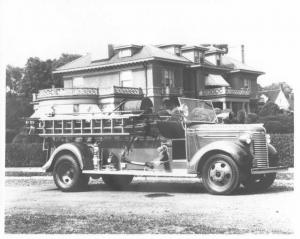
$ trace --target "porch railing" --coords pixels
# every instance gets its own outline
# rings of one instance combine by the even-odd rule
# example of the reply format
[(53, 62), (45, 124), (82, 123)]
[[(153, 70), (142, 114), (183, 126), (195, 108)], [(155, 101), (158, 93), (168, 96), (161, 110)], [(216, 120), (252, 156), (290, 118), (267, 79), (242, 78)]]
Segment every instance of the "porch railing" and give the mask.
[(244, 96), (250, 96), (250, 90), (248, 89), (234, 89), (226, 87), (220, 87), (218, 88), (209, 89), (201, 90), (199, 92), (199, 96), (212, 96), (227, 95)]
[(33, 101), (37, 100), (55, 97), (77, 96), (91, 96), (114, 95), (119, 95), (138, 96), (143, 95), (143, 90), (140, 88), (129, 87), (125, 87), (113, 86), (114, 87), (104, 88), (53, 88), (40, 90), (38, 93), (33, 95)]

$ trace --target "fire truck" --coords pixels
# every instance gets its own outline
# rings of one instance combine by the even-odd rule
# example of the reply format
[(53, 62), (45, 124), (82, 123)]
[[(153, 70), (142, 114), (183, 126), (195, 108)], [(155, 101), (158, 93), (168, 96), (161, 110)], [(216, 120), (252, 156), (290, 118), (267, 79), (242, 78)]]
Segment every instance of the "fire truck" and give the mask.
[[(203, 186), (210, 194), (224, 195), (231, 194), (242, 185), (248, 190), (265, 190), (272, 185), (276, 177), (276, 173), (287, 168), (278, 165), (278, 154), (276, 150), (270, 143), (270, 138), (262, 124), (219, 124), (211, 101), (178, 97), (179, 105), (165, 114), (155, 113), (145, 104), (147, 98), (138, 100), (122, 102), (117, 108), (108, 112), (92, 111), (85, 113), (65, 113), (55, 109), (42, 115), (27, 118), (26, 127), (29, 133), (38, 135), (43, 138), (43, 148), (46, 152), (46, 162), (42, 168), (47, 172), (52, 172), (55, 184), (60, 190), (65, 192), (83, 189), (88, 185), (90, 178), (100, 178), (113, 189), (122, 189), (132, 181), (135, 176), (154, 177), (170, 177), (201, 178)], [(132, 104), (140, 106), (132, 109)]]

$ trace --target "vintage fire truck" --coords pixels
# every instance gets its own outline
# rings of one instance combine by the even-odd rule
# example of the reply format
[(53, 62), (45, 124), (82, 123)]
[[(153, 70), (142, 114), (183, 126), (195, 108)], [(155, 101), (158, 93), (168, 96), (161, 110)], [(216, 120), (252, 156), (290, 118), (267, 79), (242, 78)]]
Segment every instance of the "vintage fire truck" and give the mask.
[(53, 111), (38, 117), (33, 116), (27, 119), (26, 125), (30, 134), (37, 134), (44, 139), (43, 148), (46, 152), (47, 158), (43, 169), (47, 172), (52, 172), (55, 184), (63, 191), (73, 191), (86, 187), (90, 178), (101, 178), (109, 186), (116, 189), (120, 189), (129, 184), (135, 176), (140, 176), (202, 178), (202, 183), (208, 192), (214, 194), (232, 194), (241, 184), (248, 190), (264, 190), (271, 186), (275, 179), (276, 172), (287, 169), (278, 165), (278, 155), (276, 150), (270, 143), (270, 138), (261, 124), (219, 124), (211, 102), (197, 99), (179, 98), (179, 105), (167, 114), (160, 114), (151, 112), (151, 108), (147, 107), (147, 98), (139, 100), (122, 102), (116, 109), (110, 112), (93, 111), (88, 113), (66, 113)]

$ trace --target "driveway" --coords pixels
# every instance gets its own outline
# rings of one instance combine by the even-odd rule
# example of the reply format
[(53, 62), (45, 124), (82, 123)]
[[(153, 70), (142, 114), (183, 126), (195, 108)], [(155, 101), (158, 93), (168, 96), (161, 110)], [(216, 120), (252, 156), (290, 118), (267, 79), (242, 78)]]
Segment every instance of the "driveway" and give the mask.
[(279, 175), (273, 186), (264, 193), (254, 194), (248, 194), (241, 188), (235, 195), (227, 196), (216, 196), (206, 193), (199, 179), (134, 178), (132, 184), (122, 191), (113, 191), (104, 184), (101, 179), (91, 181), (87, 191), (70, 193), (64, 193), (56, 189), (51, 177), (47, 176), (23, 177), (6, 177), (5, 198), (5, 233), (12, 233), (200, 233), (204, 234), (211, 233), (232, 233), (236, 234), (247, 233), (263, 234), (270, 233), (288, 234), (293, 233), (292, 219), (293, 211), (293, 176)]

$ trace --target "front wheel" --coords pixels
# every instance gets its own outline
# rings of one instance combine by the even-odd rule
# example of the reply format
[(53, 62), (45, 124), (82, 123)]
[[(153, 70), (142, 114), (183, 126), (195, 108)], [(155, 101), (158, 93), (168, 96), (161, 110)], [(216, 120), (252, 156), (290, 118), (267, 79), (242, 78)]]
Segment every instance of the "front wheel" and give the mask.
[(239, 169), (237, 165), (233, 159), (229, 156), (224, 154), (215, 154), (208, 158), (204, 164), (202, 170), (202, 181), (204, 186), (209, 193), (219, 195), (226, 195), (231, 193), (239, 187), (240, 183), (240, 174)]
[(57, 187), (61, 190), (66, 192), (71, 191), (75, 191), (88, 185), (89, 177), (86, 175), (82, 175), (81, 170), (74, 156), (68, 154), (64, 154), (59, 157), (56, 161), (54, 166), (53, 175), (54, 181)]
[(107, 184), (110, 187), (114, 189), (121, 189), (130, 184), (133, 179), (133, 176), (131, 175), (102, 175), (102, 179), (106, 185)]
[(268, 174), (265, 174), (257, 176), (258, 175), (251, 175), (248, 179), (243, 182), (242, 183), (246, 190), (252, 192), (258, 191), (263, 191), (267, 189), (272, 185), (276, 178), (276, 173), (272, 173)]

